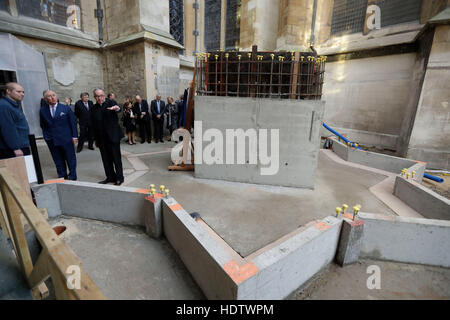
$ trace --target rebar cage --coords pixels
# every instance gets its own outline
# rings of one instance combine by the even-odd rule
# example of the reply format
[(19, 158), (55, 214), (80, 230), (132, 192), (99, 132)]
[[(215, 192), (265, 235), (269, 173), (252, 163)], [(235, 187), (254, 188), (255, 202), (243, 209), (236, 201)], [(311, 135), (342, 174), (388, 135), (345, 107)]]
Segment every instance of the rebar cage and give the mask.
[(316, 56), (311, 52), (235, 52), (214, 51), (210, 52), (197, 54), (197, 62), (196, 91), (198, 95), (226, 96), (268, 98), (321, 100), (322, 94), (326, 57)]

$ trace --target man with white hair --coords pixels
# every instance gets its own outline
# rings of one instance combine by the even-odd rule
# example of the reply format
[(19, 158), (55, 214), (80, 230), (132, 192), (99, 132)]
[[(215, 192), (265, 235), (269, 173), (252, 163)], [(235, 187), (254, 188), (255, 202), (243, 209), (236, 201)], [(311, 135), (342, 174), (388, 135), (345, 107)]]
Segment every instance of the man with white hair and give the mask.
[(24, 89), (19, 83), (11, 82), (5, 85), (6, 93), (0, 100), (0, 159), (4, 159), (23, 156), (30, 154), (29, 141), (28, 137), (29, 133), (29, 126), (19, 103), (23, 100), (25, 94)]
[(118, 122), (118, 118), (117, 114), (122, 109), (111, 99), (106, 99), (105, 92), (101, 89), (94, 89), (94, 97), (97, 103), (93, 107), (91, 111), (91, 120), (93, 129), (95, 144), (100, 150), (106, 178), (105, 180), (98, 182), (101, 184), (105, 184), (113, 182), (117, 185), (121, 185), (124, 181), (123, 170), (121, 158), (120, 141), (124, 136)]
[[(57, 170), (58, 177), (71, 180), (77, 180), (75, 147), (74, 146), (77, 142), (78, 133), (74, 114), (69, 106), (58, 103), (58, 98), (55, 92), (47, 89), (44, 93), (44, 98), (48, 105), (44, 105), (40, 110), (40, 124), (43, 131), (44, 139), (48, 146)], [(69, 168), (69, 174), (67, 174), (67, 165)]]

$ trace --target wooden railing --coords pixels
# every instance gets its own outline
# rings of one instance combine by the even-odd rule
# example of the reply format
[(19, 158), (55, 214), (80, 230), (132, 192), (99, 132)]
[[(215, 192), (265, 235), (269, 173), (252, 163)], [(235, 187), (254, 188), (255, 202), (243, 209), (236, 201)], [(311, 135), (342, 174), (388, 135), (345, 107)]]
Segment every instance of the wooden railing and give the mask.
[[(81, 262), (73, 251), (63, 240), (58, 237), (45, 218), (26, 193), (19, 185), (7, 168), (0, 165), (0, 188), (1, 192), (0, 203), (0, 226), (5, 236), (10, 238), (20, 267), (25, 277), (35, 299), (42, 299), (48, 291), (44, 281), (50, 277), (54, 288), (57, 299), (72, 299), (77, 300), (81, 299), (94, 300), (106, 298), (82, 267)], [(33, 265), (29, 248), (27, 242), (23, 223), (21, 219), (21, 214), (25, 217), (42, 247), (42, 250), (35, 264)], [(79, 282), (74, 281), (74, 275), (79, 278)]]

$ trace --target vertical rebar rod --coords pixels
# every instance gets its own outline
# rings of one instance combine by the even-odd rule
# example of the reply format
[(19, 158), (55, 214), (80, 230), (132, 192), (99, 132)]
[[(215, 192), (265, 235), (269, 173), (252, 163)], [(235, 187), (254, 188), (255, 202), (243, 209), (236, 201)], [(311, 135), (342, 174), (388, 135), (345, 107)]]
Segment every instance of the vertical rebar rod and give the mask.
[(241, 59), (241, 55), (238, 55), (238, 70), (237, 87), (237, 95), (239, 98), (240, 90), (240, 69)]

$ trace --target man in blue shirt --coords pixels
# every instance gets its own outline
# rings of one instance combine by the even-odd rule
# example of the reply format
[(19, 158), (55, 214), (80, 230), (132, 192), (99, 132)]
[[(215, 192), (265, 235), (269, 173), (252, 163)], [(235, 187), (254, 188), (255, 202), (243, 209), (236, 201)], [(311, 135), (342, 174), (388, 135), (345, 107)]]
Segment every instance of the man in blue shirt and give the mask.
[[(69, 106), (58, 103), (58, 99), (56, 93), (50, 90), (46, 90), (44, 97), (48, 104), (40, 108), (40, 124), (43, 131), (43, 135), (56, 166), (58, 177), (71, 180), (77, 180), (76, 167), (76, 158), (74, 146), (77, 142), (78, 133), (74, 114)], [(69, 176), (67, 173), (67, 165), (69, 168)]]
[(4, 159), (23, 156), (30, 154), (29, 141), (29, 127), (26, 119), (20, 104), (24, 97), (24, 89), (19, 83), (11, 82), (5, 85), (6, 93), (0, 100), (0, 159)]

